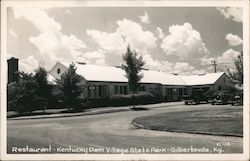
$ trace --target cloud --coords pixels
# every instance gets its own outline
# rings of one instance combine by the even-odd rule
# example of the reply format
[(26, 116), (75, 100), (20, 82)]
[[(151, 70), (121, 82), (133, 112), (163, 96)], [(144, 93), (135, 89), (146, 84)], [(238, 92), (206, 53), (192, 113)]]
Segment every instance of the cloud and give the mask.
[[(219, 65), (225, 66), (233, 69), (235, 68), (234, 64), (234, 60), (236, 60), (240, 54), (240, 52), (238, 52), (232, 49), (228, 49), (219, 56), (213, 58), (211, 57), (206, 57), (202, 58), (201, 63), (202, 66), (211, 65), (208, 68), (208, 70), (212, 70), (214, 67), (212, 65), (212, 61), (216, 60), (216, 61), (218, 64)], [(221, 66), (219, 67), (222, 68)]]
[(160, 61), (152, 58), (152, 56), (148, 54), (146, 54), (143, 56), (143, 60), (146, 62), (145, 67), (150, 69), (153, 70), (159, 70), (168, 73), (175, 73), (185, 75), (194, 74), (198, 74), (205, 73), (205, 70), (195, 70), (195, 67), (189, 64), (190, 63), (182, 62), (178, 62), (174, 63), (166, 61)]
[(76, 61), (77, 57), (81, 55), (81, 50), (86, 48), (86, 44), (81, 40), (72, 34), (68, 35), (64, 35), (61, 31), (61, 25), (52, 18), (48, 16), (48, 14), (44, 10), (37, 8), (13, 8), (14, 15), (16, 19), (23, 18), (27, 20), (37, 28), (40, 33), (36, 36), (29, 37), (29, 41), (37, 48), (39, 52), (37, 58), (40, 57), (46, 59), (45, 67), (50, 68), (53, 66), (56, 61), (60, 61), (69, 62)]
[(234, 35), (231, 33), (230, 33), (226, 35), (225, 39), (228, 40), (229, 45), (232, 46), (237, 46), (241, 44), (242, 44), (242, 40), (238, 35)]
[(160, 27), (156, 27), (156, 32), (158, 35), (159, 40), (160, 39), (163, 39), (165, 36), (161, 28)]
[(242, 22), (242, 8), (238, 7), (218, 7), (217, 10), (227, 19), (232, 19), (234, 21), (238, 22)]
[(81, 55), (81, 56), (86, 58), (89, 59), (98, 59), (106, 57), (105, 56), (105, 51), (101, 50), (99, 50), (95, 51), (87, 52)]
[[(127, 45), (125, 44), (124, 40), (118, 32), (111, 33), (103, 32), (96, 30), (87, 29), (86, 34), (91, 37), (102, 49), (110, 51), (123, 51), (125, 50)], [(116, 54), (120, 54), (122, 53), (118, 53)]]
[(194, 70), (194, 67), (189, 64), (190, 63), (182, 62), (177, 62), (174, 67), (174, 73), (183, 74), (189, 74), (193, 71), (191, 70)]
[(153, 57), (149, 54), (145, 54), (144, 56), (143, 54), (143, 59), (145, 62), (145, 67), (153, 70), (159, 70), (163, 71), (168, 72), (172, 70), (173, 63), (171, 63), (167, 61), (161, 61), (151, 58)]
[(19, 60), (20, 68), (21, 71), (30, 72), (34, 72), (34, 69), (37, 69), (39, 65), (39, 61), (32, 55), (31, 55), (23, 59), (21, 59)]
[(77, 59), (78, 62), (84, 62), (90, 64), (97, 64), (104, 65), (106, 63), (105, 58), (105, 56), (106, 52), (104, 50), (100, 49), (99, 50), (93, 51), (89, 51), (84, 53), (80, 55)]
[(136, 49), (136, 51), (145, 53), (144, 52), (148, 51), (148, 49), (157, 47), (156, 40), (156, 38), (152, 32), (148, 31), (144, 31), (141, 26), (137, 23), (133, 21), (125, 19), (122, 20), (119, 20), (116, 22), (117, 26), (116, 30), (117, 31), (108, 33), (109, 32), (102, 32), (98, 30), (91, 29), (87, 29), (86, 32), (88, 36), (89, 36), (103, 49), (113, 53), (121, 54), (125, 51), (128, 44), (130, 44), (131, 48)]
[(169, 55), (174, 55), (178, 57), (180, 61), (192, 61), (192, 60), (197, 58), (201, 58), (209, 54), (209, 52), (204, 43), (198, 31), (194, 29), (190, 23), (185, 23), (182, 25), (173, 25), (169, 27), (169, 32), (170, 34), (165, 37), (162, 42), (161, 47), (166, 54)]
[(65, 13), (71, 15), (72, 15), (72, 12), (70, 10), (66, 10)]
[(232, 49), (229, 49), (223, 53), (222, 56), (218, 57), (218, 61), (223, 62), (233, 62), (236, 58), (237, 60), (237, 58), (240, 54), (240, 52), (238, 52)]
[(10, 35), (16, 39), (18, 38), (18, 35), (11, 29), (7, 30), (9, 31)]
[(54, 20), (55, 19), (50, 18), (44, 10), (37, 8), (18, 7), (15, 7), (14, 9), (13, 7), (14, 17), (17, 19), (23, 18), (27, 20), (31, 23), (41, 32), (52, 32), (50, 33), (59, 32), (61, 29), (61, 25)]
[(142, 23), (149, 24), (150, 22), (147, 12), (146, 13), (145, 11), (143, 16), (139, 16), (140, 19)]
[(214, 59), (216, 58), (207, 57), (203, 57), (201, 60), (201, 64), (202, 66), (211, 65), (212, 61), (216, 60)]

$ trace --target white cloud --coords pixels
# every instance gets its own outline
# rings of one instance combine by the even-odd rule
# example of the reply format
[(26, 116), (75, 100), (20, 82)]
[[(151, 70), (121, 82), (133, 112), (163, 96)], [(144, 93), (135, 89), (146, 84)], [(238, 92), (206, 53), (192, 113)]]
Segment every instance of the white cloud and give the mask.
[(159, 40), (160, 39), (163, 39), (165, 36), (161, 28), (160, 27), (156, 27), (156, 32), (158, 35)]
[(170, 34), (165, 37), (162, 42), (161, 47), (166, 54), (169, 55), (176, 55), (182, 61), (189, 61), (197, 58), (201, 58), (209, 54), (209, 52), (204, 43), (198, 31), (194, 29), (190, 23), (185, 23), (182, 25), (173, 25), (169, 27), (169, 32)]
[(124, 37), (126, 42), (130, 43), (130, 45), (135, 47), (135, 49), (144, 51), (150, 48), (153, 48), (157, 46), (156, 43), (156, 39), (153, 33), (149, 31), (144, 31), (141, 26), (137, 23), (130, 20), (124, 19), (122, 20), (117, 21), (118, 26), (117, 31), (120, 35)]
[(145, 67), (153, 70), (160, 70), (168, 72), (172, 70), (173, 63), (171, 63), (167, 61), (161, 61), (151, 58), (153, 57), (149, 54), (145, 54), (144, 56), (143, 54), (143, 59), (145, 62)]
[(222, 66), (226, 66), (231, 68), (235, 68), (234, 65), (234, 59), (235, 61), (240, 54), (240, 52), (238, 52), (232, 49), (228, 49), (228, 50), (221, 54), (223, 55), (215, 57), (214, 58), (210, 57), (206, 57), (202, 58), (201, 63), (202, 66), (211, 65), (206, 69), (211, 70), (215, 68), (212, 65), (212, 61), (216, 60), (217, 64), (221, 66), (220, 68), (222, 68)]
[(70, 10), (66, 10), (65, 13), (71, 15), (72, 15), (72, 12)]
[(24, 18), (34, 25), (40, 32), (52, 32), (50, 33), (59, 32), (61, 29), (61, 25), (54, 20), (55, 19), (50, 18), (44, 10), (37, 8), (18, 7), (17, 7), (13, 8), (15, 18), (17, 19)]
[(139, 16), (140, 19), (142, 23), (149, 24), (150, 22), (149, 17), (146, 11), (143, 16)]
[[(87, 29), (86, 34), (91, 37), (102, 49), (112, 51), (123, 51), (125, 50), (127, 45), (125, 44), (124, 40), (118, 32), (110, 33), (105, 32), (101, 32), (97, 30), (95, 30)], [(118, 53), (116, 54), (120, 54), (122, 53)]]
[(229, 45), (232, 46), (237, 46), (241, 44), (242, 44), (242, 40), (238, 35), (234, 35), (231, 33), (230, 33), (226, 35), (225, 39), (228, 40)]
[(69, 62), (76, 61), (77, 57), (81, 55), (81, 50), (87, 47), (86, 46), (85, 43), (74, 35), (68, 35), (70, 36), (64, 35), (61, 31), (61, 25), (52, 18), (48, 16), (48, 14), (44, 10), (37, 8), (13, 8), (14, 15), (16, 19), (23, 18), (27, 20), (37, 28), (40, 33), (38, 36), (29, 37), (29, 41), (38, 49), (39, 53), (37, 57), (41, 57), (46, 58), (46, 62), (45, 67), (50, 68), (53, 66), (56, 61), (60, 61)]
[(11, 36), (15, 38), (18, 38), (18, 35), (11, 29), (8, 30)]
[(100, 30), (87, 29), (86, 33), (89, 36), (103, 49), (109, 51), (113, 52), (111, 53), (123, 54), (126, 50), (127, 45), (130, 44), (131, 48), (136, 49), (136, 51), (144, 53), (144, 52), (148, 51), (148, 49), (156, 47), (156, 39), (153, 33), (149, 31), (144, 31), (141, 26), (137, 23), (130, 20), (124, 19), (123, 20), (119, 20), (116, 22), (118, 26), (115, 32), (110, 33), (104, 32), (98, 31)]
[(174, 73), (183, 74), (190, 74), (194, 69), (195, 68), (188, 63), (184, 62), (177, 62), (174, 67)]
[(234, 21), (238, 22), (242, 22), (242, 8), (238, 7), (218, 7), (217, 10), (219, 10), (222, 15), (225, 15), (223, 16), (227, 19), (232, 19)]
[(87, 52), (81, 55), (81, 56), (86, 58), (89, 59), (97, 59), (104, 58), (105, 57), (104, 53), (105, 55), (105, 51), (101, 50), (99, 50), (95, 51)]
[(150, 69), (153, 70), (158, 70), (163, 71), (169, 73), (175, 73), (184, 75), (193, 74), (198, 74), (205, 73), (205, 70), (195, 70), (195, 67), (194, 67), (188, 63), (184, 62), (179, 62), (173, 63), (166, 61), (160, 61), (152, 58), (151, 55), (147, 54), (146, 53), (143, 57), (143, 60), (146, 62), (145, 67)]
[(201, 64), (202, 66), (211, 65), (212, 61), (216, 60), (214, 59), (216, 58), (207, 57), (203, 57), (201, 60)]
[(77, 60), (79, 62), (84, 62), (89, 64), (93, 63), (91, 64), (97, 64), (104, 65), (106, 61), (105, 60), (105, 54), (106, 52), (104, 50), (100, 49), (99, 50), (86, 52), (80, 55)]
[(237, 58), (240, 54), (240, 52), (238, 52), (232, 49), (229, 49), (223, 53), (222, 56), (218, 57), (218, 61), (223, 62), (233, 62), (236, 58), (237, 60)]
[(202, 74), (206, 73), (206, 70), (203, 69), (197, 70), (198, 69), (194, 70), (190, 73), (195, 75)]
[(105, 65), (106, 64), (105, 59), (97, 59), (95, 63), (96, 64), (101, 65)]
[(37, 69), (39, 65), (39, 61), (32, 55), (31, 55), (23, 59), (20, 59), (19, 61), (20, 67), (20, 71), (30, 72), (34, 72), (34, 69)]

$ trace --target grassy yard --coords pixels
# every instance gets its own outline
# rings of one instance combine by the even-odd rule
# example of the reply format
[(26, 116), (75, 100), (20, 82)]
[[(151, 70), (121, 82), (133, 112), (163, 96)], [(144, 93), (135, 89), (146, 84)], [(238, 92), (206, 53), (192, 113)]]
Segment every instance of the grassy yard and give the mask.
[(227, 109), (219, 109), (213, 108), (210, 110), (190, 111), (180, 112), (166, 113), (154, 115), (143, 117), (139, 117), (133, 120), (133, 124), (139, 127), (152, 130), (167, 131), (177, 132), (194, 133), (212, 134), (219, 135), (224, 135), (243, 136), (243, 115), (242, 108), (237, 108), (231, 107)]

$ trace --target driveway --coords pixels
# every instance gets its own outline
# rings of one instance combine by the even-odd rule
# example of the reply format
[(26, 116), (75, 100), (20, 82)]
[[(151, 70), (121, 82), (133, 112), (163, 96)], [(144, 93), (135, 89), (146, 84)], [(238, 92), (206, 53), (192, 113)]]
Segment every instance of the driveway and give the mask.
[[(169, 112), (201, 110), (225, 109), (230, 108), (243, 108), (241, 107), (234, 107), (229, 105), (219, 106), (220, 105), (213, 106), (206, 104), (200, 105), (181, 105), (168, 107), (152, 108), (146, 111), (130, 111), (92, 115), (63, 118), (35, 119), (29, 120), (7, 120), (7, 135), (8, 153), (12, 153), (13, 147), (23, 148), (27, 147), (38, 148), (51, 146), (53, 150), (52, 153), (63, 153), (57, 148), (77, 148), (100, 149), (99, 151), (88, 151), (88, 153), (107, 153), (107, 148), (112, 148), (116, 150), (108, 153), (122, 153), (121, 149), (129, 149), (133, 148), (133, 150), (127, 153), (144, 153), (134, 149), (140, 149), (150, 148), (149, 153), (173, 153), (186, 152), (182, 149), (189, 149), (188, 153), (197, 151), (190, 151), (190, 149), (209, 149), (208, 153), (242, 153), (243, 149), (243, 138), (239, 137), (233, 137), (217, 136), (193, 134), (178, 133), (144, 130), (135, 128), (131, 123), (134, 118), (149, 115)], [(75, 151), (69, 151), (72, 153)], [(104, 151), (100, 150), (105, 149)]]

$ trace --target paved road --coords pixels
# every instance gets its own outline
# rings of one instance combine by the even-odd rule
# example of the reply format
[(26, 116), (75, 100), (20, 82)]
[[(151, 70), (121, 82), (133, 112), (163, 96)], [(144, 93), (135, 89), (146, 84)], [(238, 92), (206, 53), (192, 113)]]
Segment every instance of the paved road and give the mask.
[(156, 108), (145, 111), (131, 111), (112, 113), (76, 117), (62, 118), (41, 119), (27, 120), (8, 120), (7, 131), (8, 139), (7, 137), (8, 150), (9, 154), (16, 147), (20, 148), (25, 147), (34, 148), (49, 147), (50, 144), (52, 148), (52, 153), (62, 153), (64, 148), (68, 148), (64, 152), (76, 152), (73, 150), (83, 150), (80, 152), (84, 153), (83, 149), (87, 148), (89, 153), (107, 153), (107, 148), (114, 148), (112, 153), (120, 153), (129, 149), (131, 153), (136, 152), (140, 153), (140, 150), (144, 150), (148, 148), (150, 153), (159, 153), (161, 149), (163, 153), (175, 153), (188, 147), (189, 152), (195, 148), (202, 150), (209, 149), (209, 152), (218, 153), (243, 153), (242, 143), (243, 139), (239, 137), (232, 137), (214, 136), (193, 134), (162, 132), (138, 129), (131, 125), (132, 120), (137, 117), (167, 112), (171, 112), (193, 110), (213, 110), (216, 108), (226, 109), (224, 108), (243, 108), (229, 105), (223, 106), (212, 106), (205, 104), (201, 105), (188, 105), (190, 106), (181, 105), (169, 107)]

